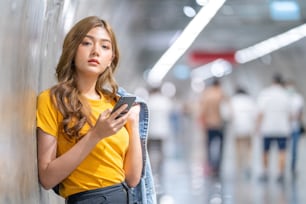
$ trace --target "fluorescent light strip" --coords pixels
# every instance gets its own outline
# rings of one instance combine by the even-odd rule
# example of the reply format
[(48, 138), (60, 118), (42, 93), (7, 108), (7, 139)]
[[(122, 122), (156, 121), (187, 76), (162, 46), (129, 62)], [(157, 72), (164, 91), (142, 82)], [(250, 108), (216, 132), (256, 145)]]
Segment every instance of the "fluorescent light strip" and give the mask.
[(293, 43), (305, 37), (306, 35), (306, 24), (303, 24), (284, 33), (268, 39), (259, 43), (244, 49), (238, 50), (235, 54), (235, 58), (237, 62), (242, 64), (256, 59), (261, 57), (281, 48)]
[(225, 2), (227, 0), (210, 0), (207, 5), (203, 7), (198, 13), (190, 22), (186, 27), (181, 34), (156, 63), (151, 70), (148, 75), (148, 83), (153, 85), (160, 84), (162, 80), (171, 68), (190, 46), (192, 43), (204, 28), (210, 21)]
[(231, 73), (232, 71), (232, 64), (227, 61), (223, 59), (218, 59), (211, 62), (198, 67), (193, 69), (191, 72), (191, 76), (192, 80), (196, 79), (197, 80), (206, 80), (213, 77), (221, 77)]

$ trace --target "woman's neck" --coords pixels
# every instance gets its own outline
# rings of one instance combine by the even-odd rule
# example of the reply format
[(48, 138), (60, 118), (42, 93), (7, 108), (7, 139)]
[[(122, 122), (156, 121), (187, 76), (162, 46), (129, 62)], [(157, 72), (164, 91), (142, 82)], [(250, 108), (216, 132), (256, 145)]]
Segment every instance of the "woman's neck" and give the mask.
[(96, 88), (96, 80), (79, 80), (78, 83), (78, 88), (84, 97), (85, 96), (87, 98), (97, 100), (101, 98), (100, 94), (96, 91), (95, 86)]

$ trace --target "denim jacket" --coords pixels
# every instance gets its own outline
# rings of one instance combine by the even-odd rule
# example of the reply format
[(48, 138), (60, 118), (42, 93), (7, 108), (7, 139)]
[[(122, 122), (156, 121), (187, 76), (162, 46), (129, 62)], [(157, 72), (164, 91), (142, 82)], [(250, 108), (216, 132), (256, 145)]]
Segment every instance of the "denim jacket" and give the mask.
[[(151, 169), (151, 167), (148, 153), (147, 148), (147, 143), (149, 119), (149, 110), (147, 105), (144, 100), (143, 100), (139, 97), (136, 96), (136, 103), (139, 103), (141, 108), (140, 113), (139, 123), (139, 127), (141, 142), (142, 149), (143, 167), (140, 183), (135, 187), (131, 189), (132, 199), (133, 200), (132, 204), (156, 204), (156, 194), (154, 186), (153, 175)], [(118, 91), (118, 96), (123, 96), (132, 95), (124, 90), (124, 89), (120, 87)]]

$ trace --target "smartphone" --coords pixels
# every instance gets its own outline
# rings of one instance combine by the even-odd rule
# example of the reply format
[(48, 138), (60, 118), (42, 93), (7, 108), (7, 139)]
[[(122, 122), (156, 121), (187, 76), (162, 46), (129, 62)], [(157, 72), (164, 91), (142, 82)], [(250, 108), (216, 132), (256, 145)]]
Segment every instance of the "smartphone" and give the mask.
[(122, 106), (122, 105), (127, 104), (128, 106), (125, 110), (121, 112), (119, 116), (116, 117), (116, 119), (122, 116), (127, 113), (132, 106), (136, 99), (136, 97), (134, 96), (121, 96), (118, 101), (115, 105), (111, 113), (111, 114), (115, 112), (116, 110)]

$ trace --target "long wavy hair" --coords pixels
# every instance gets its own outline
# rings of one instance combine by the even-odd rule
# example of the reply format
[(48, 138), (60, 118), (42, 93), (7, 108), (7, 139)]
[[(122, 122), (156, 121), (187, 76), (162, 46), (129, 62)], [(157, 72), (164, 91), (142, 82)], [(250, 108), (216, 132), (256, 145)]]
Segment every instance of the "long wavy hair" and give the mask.
[(76, 67), (74, 62), (78, 47), (86, 35), (92, 28), (101, 27), (105, 29), (109, 35), (111, 39), (113, 54), (113, 58), (110, 65), (98, 78), (95, 88), (97, 92), (116, 100), (116, 94), (118, 89), (118, 85), (115, 80), (113, 75), (117, 68), (119, 60), (119, 51), (114, 32), (108, 23), (96, 16), (91, 16), (81, 20), (73, 26), (66, 36), (63, 44), (62, 53), (56, 68), (56, 76), (59, 83), (51, 88), (51, 99), (63, 116), (63, 120), (60, 126), (60, 130), (68, 136), (68, 139), (74, 139), (78, 140), (81, 136), (80, 131), (87, 122), (92, 128), (93, 124), (90, 106), (78, 89), (76, 79)]

